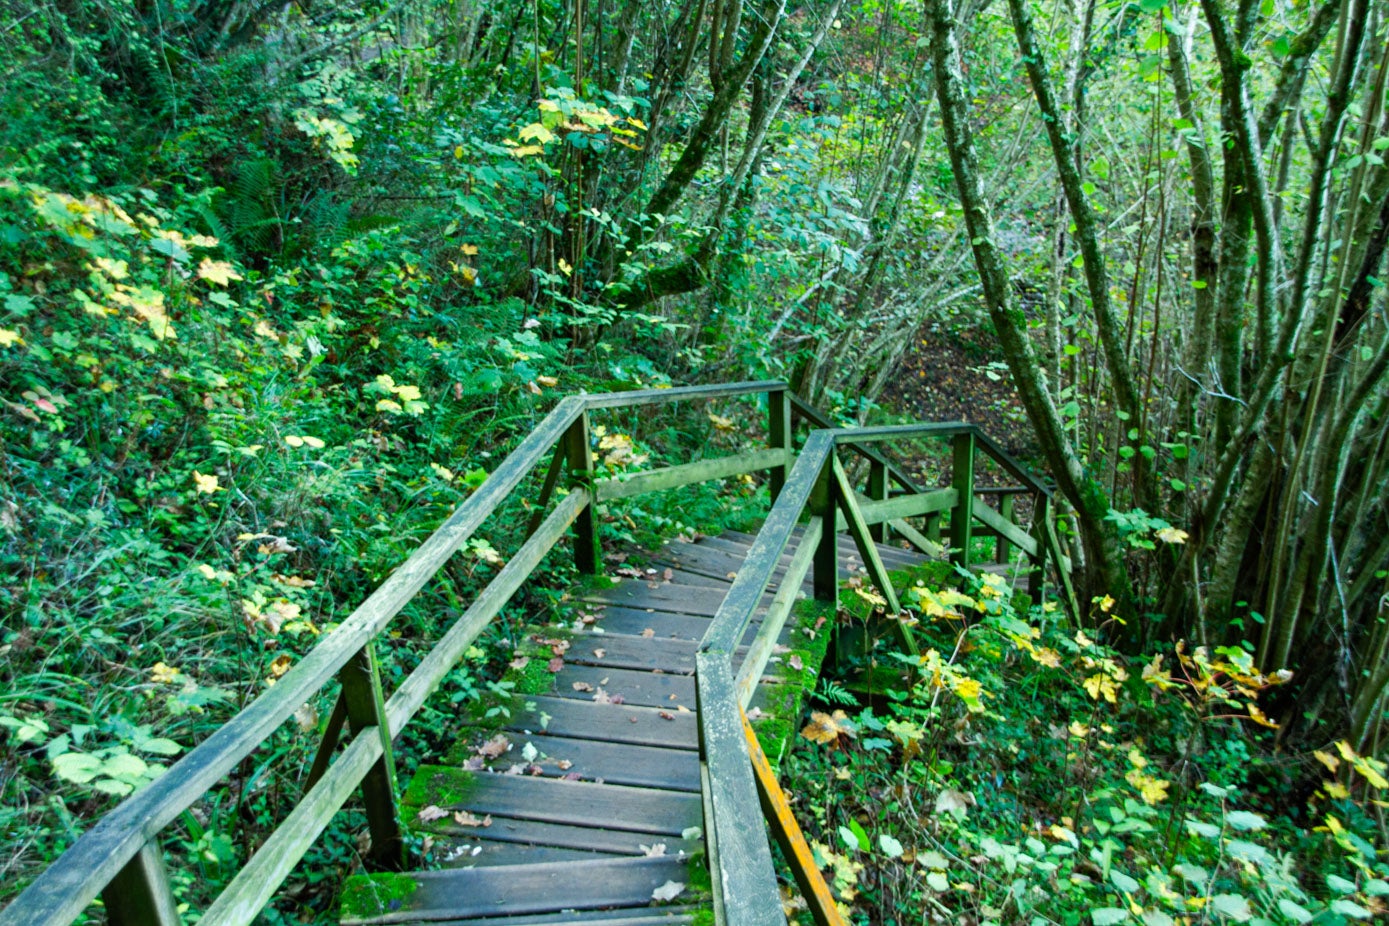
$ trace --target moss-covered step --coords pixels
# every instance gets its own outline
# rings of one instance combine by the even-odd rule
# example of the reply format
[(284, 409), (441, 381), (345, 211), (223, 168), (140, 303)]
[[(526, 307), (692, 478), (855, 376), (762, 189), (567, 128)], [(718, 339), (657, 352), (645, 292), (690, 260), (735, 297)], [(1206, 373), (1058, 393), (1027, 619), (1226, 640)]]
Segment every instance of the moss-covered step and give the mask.
[[(652, 910), (654, 892), (671, 882), (688, 886), (691, 881), (691, 860), (661, 856), (547, 863), (352, 877), (346, 882), (340, 907), (343, 926), (393, 923), (455, 921), (492, 915), (560, 914), (565, 911), (605, 910), (609, 920), (636, 919), (643, 923), (660, 922), (642, 918)], [(568, 914), (533, 921), (539, 923), (575, 922)], [(675, 900), (702, 900), (687, 889), (686, 896), (676, 896)]]
[(479, 817), (490, 815), (583, 827), (620, 830), (657, 835), (676, 836), (703, 823), (700, 795), (675, 791), (482, 772), (471, 772), (444, 766), (421, 766), (411, 781), (402, 800), (402, 814), (417, 821), (419, 811), (432, 805), (446, 812), (442, 820), (451, 820), (454, 811), (467, 811)]

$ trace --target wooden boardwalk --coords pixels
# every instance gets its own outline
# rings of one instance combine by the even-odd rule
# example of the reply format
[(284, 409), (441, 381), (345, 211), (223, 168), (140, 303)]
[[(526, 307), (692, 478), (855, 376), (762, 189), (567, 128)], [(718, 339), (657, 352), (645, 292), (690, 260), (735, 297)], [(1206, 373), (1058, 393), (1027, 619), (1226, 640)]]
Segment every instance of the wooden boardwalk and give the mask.
[[(569, 923), (609, 926), (711, 922), (694, 671), (695, 650), (745, 557), (753, 536), (731, 532), (722, 536), (667, 544), (613, 585), (576, 594), (580, 620), (568, 632), (531, 628), (530, 643), (549, 659), (539, 685), (513, 698), (508, 714), (466, 730), (452, 753), (439, 764), (419, 767), (402, 802), (402, 816), (415, 833), (428, 835), (438, 869), (401, 874), (351, 878), (343, 895), (344, 924), (423, 922), (500, 926)], [(793, 732), (800, 706), (799, 685), (787, 685), (786, 674), (804, 671), (796, 653), (816, 630), (791, 619), (780, 634), (786, 657), (770, 664), (751, 702), (754, 725), (779, 722)], [(841, 575), (863, 575), (863, 565), (849, 537), (839, 538)], [(920, 564), (921, 555), (883, 546), (881, 554), (889, 569)], [(760, 625), (760, 611), (743, 639), (752, 642)], [(764, 593), (764, 609), (778, 589), (775, 583)]]

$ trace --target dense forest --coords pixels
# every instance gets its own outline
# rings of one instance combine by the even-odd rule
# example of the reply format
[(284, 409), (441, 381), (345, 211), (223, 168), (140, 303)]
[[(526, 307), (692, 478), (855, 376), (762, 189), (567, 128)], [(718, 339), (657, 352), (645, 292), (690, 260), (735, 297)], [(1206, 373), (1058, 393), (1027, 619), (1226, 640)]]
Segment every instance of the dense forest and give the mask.
[[(979, 648), (947, 632), (937, 686), (968, 695), (976, 678), (996, 701), (911, 691), (813, 743), (785, 767), (855, 922), (1334, 922), (1385, 914), (1385, 756), (1389, 749), (1389, 267), (1389, 9), (1371, 0), (376, 0), (355, 4), (228, 0), (11, 0), (0, 4), (0, 711), (0, 901), (12, 896), (95, 819), (264, 690), (377, 585), (565, 393), (773, 378), (850, 424), (902, 421), (903, 370), (961, 357), (1011, 389), (975, 419), (1026, 422), (1026, 463), (1050, 482), (1086, 628), (1079, 638), (1039, 601), (989, 612), (1009, 626), (1034, 620), (1071, 649), (1010, 630)], [(181, 825), (180, 895), (194, 911), (293, 802), (314, 744), (290, 729), (273, 748), (289, 771), (250, 767)], [(735, 401), (718, 416), (665, 414), (599, 438), (614, 466), (688, 457), (705, 444), (764, 427), (765, 411)], [(609, 539), (757, 523), (766, 488), (733, 481), (696, 499), (609, 510)], [(516, 543), (520, 534), (475, 541), (410, 611), (393, 672)], [(356, 865), (350, 841), (325, 844), (266, 922), (331, 915), (333, 880)], [(1047, 686), (1058, 686), (1055, 757), (1017, 759)], [(486, 694), (489, 651), (480, 650), (445, 686), (452, 705)], [(983, 605), (988, 585), (918, 601), (924, 615)], [(1029, 781), (1008, 805), (975, 806), (1017, 773)], [(899, 827), (886, 843), (863, 835), (869, 817)], [(1142, 898), (1195, 896), (1172, 916)], [(831, 682), (822, 706), (855, 708)], [(1060, 883), (1050, 908), (1028, 892)]]

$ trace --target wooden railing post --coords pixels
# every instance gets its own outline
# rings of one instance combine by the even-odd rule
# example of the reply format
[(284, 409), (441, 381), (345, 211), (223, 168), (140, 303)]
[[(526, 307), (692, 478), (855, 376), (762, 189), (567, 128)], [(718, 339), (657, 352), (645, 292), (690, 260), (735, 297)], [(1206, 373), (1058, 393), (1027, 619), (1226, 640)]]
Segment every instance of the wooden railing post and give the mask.
[[(1005, 492), (999, 495), (998, 509), (1003, 518), (1011, 523), (1015, 523), (1015, 495), (1010, 492)], [(1010, 556), (1011, 548), (1006, 538), (1001, 533), (996, 540), (995, 559), (998, 564), (1008, 564)]]
[(347, 717), (354, 735), (375, 726), (381, 739), (383, 752), (362, 781), (362, 790), (371, 843), (366, 861), (372, 869), (401, 870), (405, 864), (404, 847), (395, 802), (396, 780), (390, 731), (385, 711), (385, 701), (373, 644), (369, 642), (341, 670), (342, 697), (346, 707)]
[(101, 893), (110, 926), (177, 926), (182, 923), (167, 875), (161, 850), (156, 842), (150, 841), (123, 867)]
[(823, 530), (816, 551), (813, 564), (813, 590), (815, 599), (821, 601), (836, 602), (838, 594), (838, 554), (836, 525), (838, 510), (838, 491), (833, 466), (835, 451), (831, 450), (811, 495), (810, 502), (811, 512), (823, 518)]
[(950, 557), (952, 563), (965, 569), (969, 568), (972, 531), (974, 492), (974, 466), (975, 440), (973, 432), (969, 431), (953, 436), (952, 486), (957, 492), (956, 504), (950, 516)]
[[(870, 463), (867, 494), (870, 499), (877, 501), (887, 500), (889, 492), (889, 483), (887, 466), (885, 461), (881, 459), (872, 459)], [(884, 543), (889, 539), (890, 531), (886, 521), (869, 526), (870, 535), (876, 543)]]
[[(1046, 495), (1039, 493), (1035, 495), (1032, 534), (1036, 541), (1037, 552), (1032, 561), (1029, 573), (1029, 593), (1034, 603), (1041, 604), (1044, 600), (1048, 546), (1047, 522), (1050, 516), (1049, 501)], [(1058, 571), (1062, 568), (1058, 562)]]
[[(588, 414), (586, 409), (568, 429), (564, 438), (569, 468), (571, 486), (580, 485), (592, 491), (594, 487), (594, 465), (591, 447)], [(596, 575), (601, 569), (601, 550), (594, 502), (590, 502), (574, 521), (575, 564), (580, 572), (587, 575)]]
[(783, 464), (771, 469), (769, 477), (770, 501), (775, 504), (794, 463), (792, 452), (793, 447), (792, 408), (789, 393), (783, 389), (768, 392), (768, 444), (771, 449), (783, 449), (786, 455)]

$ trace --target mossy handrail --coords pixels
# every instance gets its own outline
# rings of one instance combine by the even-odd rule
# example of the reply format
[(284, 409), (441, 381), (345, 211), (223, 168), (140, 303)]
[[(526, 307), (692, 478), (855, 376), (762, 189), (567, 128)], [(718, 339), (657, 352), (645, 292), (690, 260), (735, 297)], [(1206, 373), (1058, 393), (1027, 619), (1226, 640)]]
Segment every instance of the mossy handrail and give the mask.
[[(1033, 595), (1039, 596), (1048, 553), (1065, 579), (1054, 532), (1046, 529), (1050, 490), (972, 424), (953, 423), (857, 428), (820, 428), (809, 435), (696, 652), (696, 673), (702, 756), (705, 765), (707, 838), (718, 922), (743, 926), (783, 926), (785, 921), (767, 837), (748, 822), (762, 815), (749, 747), (742, 732), (743, 708), (762, 672), (803, 580), (813, 565), (815, 597), (833, 601), (838, 595), (837, 531), (841, 522), (852, 535), (871, 578), (893, 612), (898, 610), (896, 595), (877, 549), (874, 527), (907, 511), (919, 514), (950, 510), (951, 558), (958, 565), (969, 568), (973, 522), (986, 510), (982, 523), (994, 530), (1001, 550), (1006, 542), (1018, 545), (1031, 561)], [(869, 445), (877, 442), (922, 436), (950, 439), (953, 455), (951, 489), (923, 491), (889, 469), (890, 464)], [(1027, 535), (975, 497), (974, 461), (981, 451), (1022, 483), (1034, 499), (1033, 535)], [(812, 516), (780, 582), (780, 591), (765, 616), (733, 685), (733, 656), (804, 514)], [(841, 447), (861, 453), (871, 461), (867, 497), (853, 488), (836, 451)], [(819, 872), (802, 870), (801, 853), (784, 853), (799, 883), (818, 880)], [(823, 926), (837, 922), (837, 915), (807, 894), (814, 920)], [(887, 477), (902, 485), (907, 494), (886, 499)], [(914, 542), (930, 541), (898, 520), (899, 529)], [(907, 647), (915, 649), (909, 630), (899, 623)], [(1012, 487), (989, 490), (1011, 499)]]
[[(154, 781), (101, 818), (0, 913), (0, 926), (60, 926), (74, 921), (100, 893), (114, 926), (164, 926), (180, 921), (158, 842), (159, 833), (271, 736), (303, 704), (336, 678), (342, 686), (337, 724), (330, 722), (305, 795), (201, 917), (204, 925), (250, 923), (348, 798), (361, 787), (372, 841), (368, 860), (381, 867), (398, 867), (403, 853), (395, 801), (391, 740), (405, 726), (470, 645), (518, 589), (548, 551), (573, 527), (577, 567), (592, 574), (601, 564), (593, 500), (768, 469), (776, 486), (791, 465), (790, 434), (772, 426), (772, 448), (641, 474), (639, 486), (595, 480), (588, 417), (593, 410), (766, 393), (771, 408), (786, 407), (787, 385), (774, 380), (565, 397), (473, 493), (344, 621), (270, 688)], [(374, 639), (552, 450), (554, 454), (538, 507), (543, 511), (566, 468), (570, 492), (543, 518), (532, 522), (527, 540), (388, 699), (384, 697), (373, 647)], [(352, 739), (329, 765), (344, 718), (351, 724)]]

